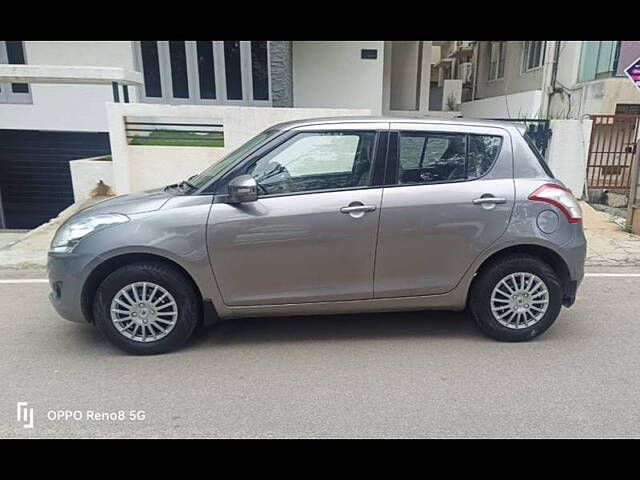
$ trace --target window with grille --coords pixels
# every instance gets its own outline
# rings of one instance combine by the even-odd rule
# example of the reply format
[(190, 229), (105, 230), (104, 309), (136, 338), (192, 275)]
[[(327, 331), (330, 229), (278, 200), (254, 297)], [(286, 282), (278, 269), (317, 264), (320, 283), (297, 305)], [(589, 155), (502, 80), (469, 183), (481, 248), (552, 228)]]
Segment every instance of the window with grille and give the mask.
[(144, 83), (142, 90), (143, 101), (156, 103), (244, 105), (271, 106), (270, 88), (269, 41), (138, 41), (137, 46), (138, 62), (143, 73)]

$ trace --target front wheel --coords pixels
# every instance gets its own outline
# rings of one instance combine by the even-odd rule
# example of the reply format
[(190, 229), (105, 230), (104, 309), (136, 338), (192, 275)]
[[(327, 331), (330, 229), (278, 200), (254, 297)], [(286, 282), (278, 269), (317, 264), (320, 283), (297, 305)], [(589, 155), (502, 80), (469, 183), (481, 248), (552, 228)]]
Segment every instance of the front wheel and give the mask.
[(493, 338), (502, 341), (516, 342), (530, 340), (542, 334), (554, 323), (561, 309), (563, 292), (560, 281), (556, 273), (548, 264), (533, 256), (525, 254), (517, 254), (499, 259), (489, 265), (479, 273), (473, 284), (469, 304), (470, 309), (480, 329)]
[(119, 268), (106, 277), (97, 290), (94, 305), (94, 316), (97, 327), (115, 346), (129, 353), (136, 354), (158, 354), (174, 350), (183, 344), (193, 332), (200, 316), (198, 297), (190, 280), (179, 270), (160, 262), (138, 262)]

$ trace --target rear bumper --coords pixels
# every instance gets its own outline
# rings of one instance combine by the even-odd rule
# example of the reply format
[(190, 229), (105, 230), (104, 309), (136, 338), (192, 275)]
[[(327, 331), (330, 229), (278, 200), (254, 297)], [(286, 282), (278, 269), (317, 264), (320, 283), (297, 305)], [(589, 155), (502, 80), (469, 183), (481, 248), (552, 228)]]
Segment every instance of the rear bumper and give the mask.
[(570, 242), (562, 247), (559, 252), (566, 262), (569, 272), (569, 277), (566, 281), (563, 298), (563, 306), (570, 307), (575, 301), (577, 291), (584, 277), (584, 268), (586, 257), (586, 239), (583, 230), (582, 225), (579, 225), (578, 231)]

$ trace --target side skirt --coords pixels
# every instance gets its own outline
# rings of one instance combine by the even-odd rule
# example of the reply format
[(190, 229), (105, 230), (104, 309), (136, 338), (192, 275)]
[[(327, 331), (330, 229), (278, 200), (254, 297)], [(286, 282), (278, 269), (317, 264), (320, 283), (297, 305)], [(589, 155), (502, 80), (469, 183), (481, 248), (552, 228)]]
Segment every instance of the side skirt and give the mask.
[(244, 317), (315, 315), (323, 315), (355, 313), (421, 310), (452, 310), (457, 311), (464, 310), (466, 303), (466, 295), (461, 294), (462, 289), (457, 288), (447, 294), (423, 296), (342, 301), (336, 302), (324, 302), (291, 304), (228, 307), (233, 318)]

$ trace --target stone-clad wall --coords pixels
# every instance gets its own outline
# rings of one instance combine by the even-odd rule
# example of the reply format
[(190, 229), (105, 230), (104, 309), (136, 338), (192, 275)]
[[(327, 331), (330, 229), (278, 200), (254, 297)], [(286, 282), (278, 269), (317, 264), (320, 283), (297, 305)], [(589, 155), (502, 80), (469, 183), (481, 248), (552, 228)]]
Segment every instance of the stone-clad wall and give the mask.
[(293, 89), (292, 66), (292, 48), (291, 41), (270, 41), (270, 58), (271, 80), (271, 94), (273, 107), (293, 107)]

